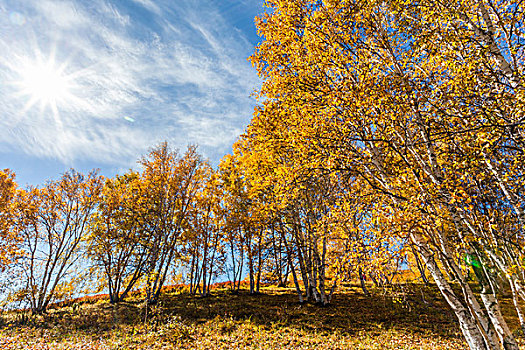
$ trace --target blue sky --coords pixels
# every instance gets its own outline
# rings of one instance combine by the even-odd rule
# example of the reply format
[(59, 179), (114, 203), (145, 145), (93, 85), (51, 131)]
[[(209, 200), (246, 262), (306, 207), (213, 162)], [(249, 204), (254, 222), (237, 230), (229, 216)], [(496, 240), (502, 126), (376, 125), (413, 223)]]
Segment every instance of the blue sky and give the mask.
[(250, 94), (260, 86), (260, 81), (247, 59), (258, 41), (253, 19), (263, 11), (261, 0), (0, 0), (0, 168), (14, 169), (19, 185), (43, 183), (46, 179), (57, 178), (70, 167), (83, 171), (99, 167), (103, 175), (110, 176), (136, 166), (136, 160), (153, 146), (166, 139), (171, 146), (184, 150), (187, 144), (198, 144), (200, 152), (214, 164), (231, 149), (231, 145), (250, 120), (256, 101)]

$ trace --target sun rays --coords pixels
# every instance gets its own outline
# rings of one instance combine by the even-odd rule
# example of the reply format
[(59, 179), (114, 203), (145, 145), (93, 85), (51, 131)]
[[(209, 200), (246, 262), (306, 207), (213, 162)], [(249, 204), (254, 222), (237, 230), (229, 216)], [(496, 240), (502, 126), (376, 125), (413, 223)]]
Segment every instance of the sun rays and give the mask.
[(22, 57), (11, 65), (12, 70), (17, 73), (16, 79), (13, 83), (17, 88), (17, 96), (26, 100), (22, 111), (24, 114), (35, 107), (39, 108), (41, 115), (51, 112), (54, 120), (58, 127), (61, 128), (62, 124), (59, 111), (62, 108), (70, 107), (81, 102), (74, 92), (78, 87), (76, 81), (79, 72), (67, 73), (68, 66), (66, 62), (61, 63), (57, 61), (53, 52), (47, 57), (37, 50), (34, 58)]

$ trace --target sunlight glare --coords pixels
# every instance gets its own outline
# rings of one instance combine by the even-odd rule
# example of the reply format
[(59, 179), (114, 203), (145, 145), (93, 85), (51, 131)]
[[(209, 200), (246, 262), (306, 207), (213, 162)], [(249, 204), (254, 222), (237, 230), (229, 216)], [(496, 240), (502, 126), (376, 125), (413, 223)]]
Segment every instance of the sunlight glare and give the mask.
[(23, 112), (24, 113), (30, 110), (34, 105), (39, 105), (41, 114), (47, 110), (51, 110), (53, 118), (59, 127), (63, 124), (59, 114), (59, 109), (66, 108), (79, 107), (83, 106), (83, 102), (79, 98), (75, 96), (73, 92), (77, 87), (75, 81), (81, 73), (79, 71), (68, 74), (65, 71), (67, 67), (67, 63), (56, 64), (54, 51), (48, 58), (44, 58), (41, 52), (37, 51), (34, 60), (27, 57), (21, 58), (13, 69), (17, 73), (18, 78), (14, 83), (18, 88), (18, 96), (27, 98)]
[(70, 93), (70, 83), (65, 75), (63, 75), (62, 69), (58, 69), (54, 67), (53, 62), (42, 64), (41, 63), (26, 67), (22, 72), (22, 78), (21, 85), (25, 94), (29, 95), (34, 102), (39, 102), (43, 105), (48, 105), (52, 106), (64, 100)]
[(71, 93), (71, 78), (64, 74), (64, 65), (57, 68), (54, 59), (50, 58), (47, 62), (39, 60), (25, 62), (19, 70), (21, 79), (19, 85), (21, 89), (20, 93), (29, 97), (30, 100), (26, 106), (26, 110), (35, 104), (40, 103), (40, 108), (50, 107), (55, 110), (58, 104), (66, 102)]

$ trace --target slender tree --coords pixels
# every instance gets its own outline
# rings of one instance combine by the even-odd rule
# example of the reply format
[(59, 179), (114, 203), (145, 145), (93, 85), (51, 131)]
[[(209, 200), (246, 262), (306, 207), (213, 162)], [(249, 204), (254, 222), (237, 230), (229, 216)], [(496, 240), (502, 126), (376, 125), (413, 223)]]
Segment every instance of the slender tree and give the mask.
[(147, 237), (145, 237), (149, 202), (146, 196), (145, 185), (138, 173), (131, 171), (121, 176), (117, 176), (112, 179), (107, 179), (103, 188), (97, 200), (97, 210), (93, 215), (88, 238), (89, 245), (88, 254), (93, 262), (96, 269), (103, 272), (104, 280), (107, 287), (111, 303), (121, 302), (135, 286), (140, 279), (144, 276), (148, 259), (148, 252), (142, 244)]
[(181, 236), (188, 223), (189, 215), (198, 192), (203, 185), (203, 174), (205, 170), (205, 163), (197, 152), (196, 146), (190, 146), (182, 156), (170, 149), (167, 143), (162, 143), (151, 151), (147, 156), (142, 158), (140, 162), (143, 168), (141, 179), (146, 183), (147, 208), (145, 238), (143, 243), (147, 252), (148, 260), (146, 264), (146, 296), (148, 303), (157, 303), (161, 290), (172, 267), (174, 261), (180, 253), (182, 243)]
[(17, 261), (21, 275), (19, 277), (23, 282), (23, 294), (33, 312), (38, 313), (45, 312), (50, 302), (60, 296), (60, 289), (76, 282), (77, 272), (72, 269), (82, 256), (83, 243), (91, 216), (95, 208), (98, 195), (102, 186), (102, 179), (94, 172), (84, 175), (72, 170), (63, 175), (60, 180), (49, 182), (41, 188), (32, 188), (21, 193), (18, 198), (21, 214), (18, 219), (17, 223), (20, 234), (22, 255)]

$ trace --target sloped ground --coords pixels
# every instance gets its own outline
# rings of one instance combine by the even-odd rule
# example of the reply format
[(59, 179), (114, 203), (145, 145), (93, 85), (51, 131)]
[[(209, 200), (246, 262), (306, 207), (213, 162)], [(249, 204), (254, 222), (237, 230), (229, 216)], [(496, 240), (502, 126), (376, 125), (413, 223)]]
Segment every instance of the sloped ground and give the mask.
[[(392, 290), (373, 290), (372, 296), (366, 297), (355, 287), (347, 287), (335, 294), (331, 306), (325, 307), (309, 304), (299, 304), (292, 289), (265, 287), (261, 295), (250, 295), (244, 291), (233, 295), (227, 290), (215, 290), (210, 297), (196, 297), (183, 293), (166, 293), (158, 306), (148, 310), (140, 303), (132, 301), (115, 306), (103, 301), (92, 303), (79, 303), (51, 310), (46, 316), (25, 318), (20, 314), (8, 314), (3, 316), (4, 325), (0, 333), (0, 346), (2, 350), (21, 349), (266, 349), (468, 349), (457, 327), (454, 315), (450, 312), (436, 289), (417, 285), (398, 285)], [(517, 333), (517, 320), (512, 311), (510, 300), (506, 299), (507, 320)], [(519, 338), (525, 350), (523, 338)]]

